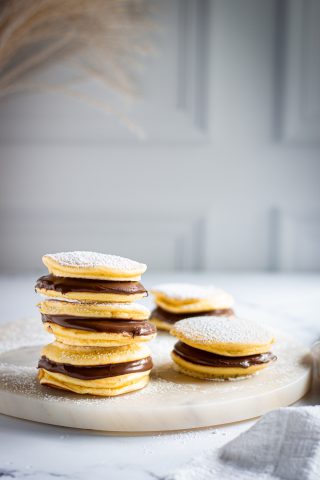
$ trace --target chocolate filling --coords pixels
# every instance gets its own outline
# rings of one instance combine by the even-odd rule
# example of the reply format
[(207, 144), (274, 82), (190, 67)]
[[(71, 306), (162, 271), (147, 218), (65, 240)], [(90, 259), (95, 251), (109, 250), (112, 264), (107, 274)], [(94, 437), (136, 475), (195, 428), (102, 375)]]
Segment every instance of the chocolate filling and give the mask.
[(129, 335), (130, 337), (151, 335), (156, 333), (156, 327), (148, 321), (139, 321), (123, 319), (116, 319), (112, 320), (105, 318), (98, 318), (78, 317), (66, 315), (56, 315), (42, 314), (42, 319), (43, 323), (47, 322), (56, 324), (66, 328), (73, 328), (78, 330), (82, 330), (94, 332), (99, 332), (123, 334)]
[(74, 278), (60, 277), (50, 274), (41, 277), (37, 280), (35, 288), (38, 289), (43, 289), (58, 292), (64, 294), (71, 292), (109, 293), (111, 294), (130, 295), (139, 294), (148, 295), (146, 290), (141, 283), (133, 281), (116, 281)]
[(153, 366), (152, 360), (150, 356), (142, 359), (126, 362), (113, 364), (89, 366), (80, 366), (63, 363), (58, 363), (51, 360), (44, 356), (39, 359), (38, 368), (42, 368), (48, 371), (65, 375), (83, 380), (93, 380), (117, 376), (132, 373), (144, 372), (150, 370)]
[(234, 311), (231, 309), (221, 309), (208, 311), (204, 312), (182, 313), (175, 313), (169, 312), (159, 307), (158, 307), (153, 310), (151, 314), (151, 318), (155, 318), (170, 324), (173, 324), (183, 319), (188, 318), (202, 316), (229, 316), (234, 314)]
[(275, 361), (278, 358), (270, 352), (260, 354), (237, 357), (231, 357), (219, 355), (192, 347), (180, 341), (174, 345), (174, 353), (186, 361), (196, 364), (213, 367), (230, 367), (228, 368), (236, 367), (245, 369), (250, 367), (250, 366), (263, 364)]

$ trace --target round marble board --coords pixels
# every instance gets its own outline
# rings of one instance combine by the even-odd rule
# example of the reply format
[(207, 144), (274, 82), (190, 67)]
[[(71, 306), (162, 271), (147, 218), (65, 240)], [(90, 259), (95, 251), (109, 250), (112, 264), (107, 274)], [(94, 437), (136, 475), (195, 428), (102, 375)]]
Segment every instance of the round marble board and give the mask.
[(170, 352), (174, 339), (165, 333), (160, 333), (151, 344), (155, 366), (149, 385), (143, 390), (118, 397), (108, 398), (81, 396), (38, 385), (36, 374), (36, 367), (41, 345), (53, 340), (48, 334), (43, 333), (38, 319), (27, 319), (17, 321), (0, 328), (0, 413), (24, 419), (50, 424), (77, 428), (129, 433), (179, 430), (206, 427), (239, 421), (259, 416), (272, 409), (294, 403), (308, 391), (311, 377), (311, 369), (308, 350), (282, 334), (277, 334), (278, 341), (273, 350), (278, 357), (278, 361), (272, 366), (258, 375), (245, 380), (217, 382), (197, 380), (174, 371), (170, 358)]

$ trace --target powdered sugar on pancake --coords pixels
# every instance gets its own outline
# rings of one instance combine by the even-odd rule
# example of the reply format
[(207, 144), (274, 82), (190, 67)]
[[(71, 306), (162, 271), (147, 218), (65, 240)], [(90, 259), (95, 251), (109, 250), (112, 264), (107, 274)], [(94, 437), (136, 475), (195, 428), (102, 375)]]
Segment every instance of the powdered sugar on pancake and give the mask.
[(85, 268), (99, 268), (103, 267), (115, 271), (124, 272), (139, 272), (143, 273), (147, 268), (146, 265), (127, 258), (115, 255), (86, 251), (75, 251), (71, 252), (63, 252), (52, 254), (47, 254), (43, 257), (48, 257), (52, 259), (62, 266)]
[[(54, 300), (59, 301), (64, 301), (70, 303), (74, 303), (78, 304), (82, 302), (81, 301), (72, 299), (69, 299), (64, 297), (60, 299), (56, 297), (55, 296)], [(47, 301), (50, 301), (54, 299), (52, 298), (40, 293), (40, 297)]]
[(139, 303), (135, 303), (133, 302), (129, 303), (103, 302), (89, 302), (71, 301), (67, 299), (62, 300), (55, 298), (47, 298), (45, 301), (53, 304), (58, 303), (62, 305), (65, 303), (75, 303), (79, 306), (88, 307), (93, 307), (96, 305), (103, 307), (107, 309), (110, 308), (114, 310), (118, 309), (124, 312), (134, 312), (136, 311), (149, 314), (149, 309), (143, 305)]
[(271, 331), (265, 327), (251, 320), (247, 319), (238, 318), (234, 316), (226, 317), (203, 316), (190, 318), (177, 322), (171, 330), (170, 333), (182, 339), (184, 338), (193, 342), (206, 345), (220, 343), (226, 344), (263, 345), (273, 341), (274, 337)]
[(159, 295), (164, 296), (171, 299), (182, 300), (194, 300), (210, 298), (226, 293), (224, 291), (213, 286), (203, 286), (185, 283), (168, 283), (166, 284), (161, 284), (154, 287), (151, 290), (154, 295)]
[(148, 346), (140, 344), (134, 344), (107, 348), (103, 347), (75, 346), (66, 345), (56, 341), (44, 346), (42, 349), (41, 354), (46, 356), (51, 360), (63, 363), (69, 363), (73, 365), (100, 365), (114, 363), (120, 363), (128, 361), (132, 361), (150, 356), (151, 352)]

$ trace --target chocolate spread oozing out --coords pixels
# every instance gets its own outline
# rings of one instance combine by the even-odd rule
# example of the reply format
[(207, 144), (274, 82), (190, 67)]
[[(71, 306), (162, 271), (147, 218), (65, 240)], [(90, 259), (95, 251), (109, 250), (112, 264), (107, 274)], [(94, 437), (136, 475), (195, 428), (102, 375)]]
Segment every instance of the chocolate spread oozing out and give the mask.
[(66, 328), (71, 328), (79, 330), (83, 330), (93, 332), (100, 332), (122, 334), (133, 337), (138, 336), (146, 336), (156, 333), (156, 327), (151, 323), (147, 321), (120, 319), (97, 318), (79, 317), (64, 315), (56, 315), (42, 314), (42, 319), (43, 323), (47, 322), (56, 324)]
[(173, 324), (183, 319), (188, 318), (202, 316), (229, 316), (234, 314), (234, 311), (231, 309), (221, 309), (208, 311), (204, 312), (182, 313), (175, 313), (169, 312), (165, 310), (160, 307), (158, 307), (153, 310), (151, 314), (151, 318), (154, 318), (165, 322), (171, 324)]
[(273, 362), (278, 358), (273, 353), (269, 352), (260, 354), (237, 357), (232, 357), (219, 355), (192, 347), (180, 341), (174, 345), (174, 353), (185, 360), (192, 363), (206, 366), (230, 368), (233, 367), (246, 369), (254, 365), (258, 365)]
[(98, 280), (93, 279), (71, 278), (54, 276), (53, 274), (48, 274), (50, 275), (43, 276), (38, 279), (36, 283), (35, 288), (39, 290), (43, 289), (64, 294), (71, 292), (109, 293), (112, 294), (127, 295), (142, 294), (147, 297), (147, 292), (141, 283), (134, 281), (120, 281)]
[(128, 362), (104, 365), (86, 366), (81, 366), (55, 362), (49, 359), (45, 356), (43, 356), (39, 359), (38, 368), (42, 368), (48, 371), (65, 375), (83, 380), (92, 380), (105, 378), (134, 373), (144, 372), (152, 369), (153, 365), (151, 357), (149, 356), (145, 358)]

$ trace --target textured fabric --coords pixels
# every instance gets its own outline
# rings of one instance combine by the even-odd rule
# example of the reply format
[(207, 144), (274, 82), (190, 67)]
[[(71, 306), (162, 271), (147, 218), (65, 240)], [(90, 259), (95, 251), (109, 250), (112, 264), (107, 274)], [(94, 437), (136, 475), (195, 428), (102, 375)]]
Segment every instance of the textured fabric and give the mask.
[(320, 406), (309, 407), (281, 408), (264, 415), (256, 424), (220, 449), (198, 456), (189, 464), (168, 476), (166, 480), (231, 480), (320, 480)]

